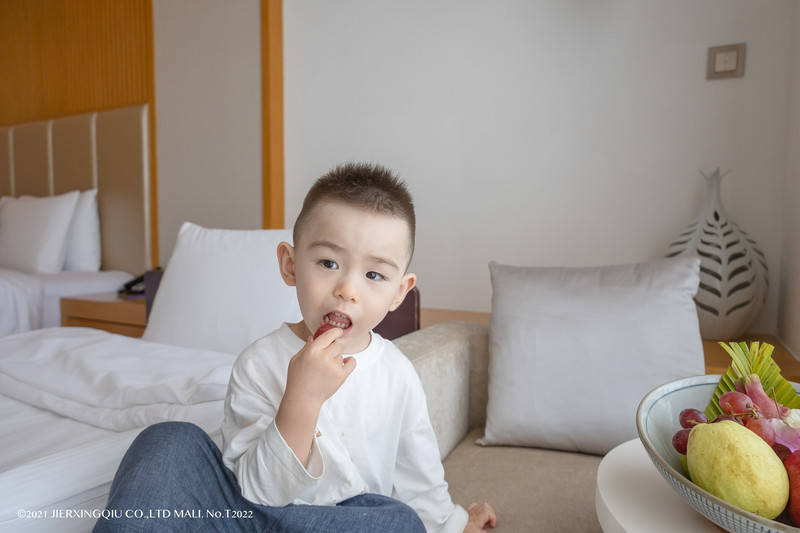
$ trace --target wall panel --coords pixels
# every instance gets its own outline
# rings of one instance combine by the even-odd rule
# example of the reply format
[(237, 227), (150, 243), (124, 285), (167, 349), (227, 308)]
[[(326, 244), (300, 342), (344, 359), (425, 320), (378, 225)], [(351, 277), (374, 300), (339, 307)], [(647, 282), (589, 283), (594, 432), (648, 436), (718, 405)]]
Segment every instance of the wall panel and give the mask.
[(15, 195), (47, 196), (52, 194), (52, 175), (50, 163), (51, 137), (52, 131), (50, 122), (37, 122), (15, 128), (13, 148)]
[(157, 114), (159, 189), (160, 258), (166, 263), (171, 254), (178, 231), (184, 221), (190, 221), (208, 227), (232, 229), (254, 229), (262, 227), (262, 152), (261, 21), (259, 0), (239, 0), (232, 2), (213, 0), (154, 0), (154, 30)]
[(152, 99), (151, 83), (152, 67), (148, 52), (152, 38), (152, 6), (150, 0), (41, 0), (33, 2), (25, 0), (4, 0), (0, 5), (0, 42), (8, 53), (0, 54), (0, 70), (7, 82), (0, 84), (0, 126), (127, 105), (150, 103)]
[(97, 175), (95, 145), (95, 113), (89, 113), (65, 118), (53, 122), (52, 147), (53, 151), (52, 155), (54, 179), (53, 194), (61, 194), (74, 190), (84, 190), (97, 187)]

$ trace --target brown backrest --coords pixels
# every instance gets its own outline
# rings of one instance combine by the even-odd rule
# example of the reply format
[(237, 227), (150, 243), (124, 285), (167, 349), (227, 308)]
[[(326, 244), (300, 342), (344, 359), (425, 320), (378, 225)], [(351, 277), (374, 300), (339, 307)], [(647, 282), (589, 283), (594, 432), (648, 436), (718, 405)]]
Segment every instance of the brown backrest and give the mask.
[(388, 313), (381, 323), (373, 329), (374, 331), (386, 339), (392, 340), (406, 334), (420, 329), (420, 297), (418, 288), (414, 287), (407, 295), (402, 304), (394, 311)]

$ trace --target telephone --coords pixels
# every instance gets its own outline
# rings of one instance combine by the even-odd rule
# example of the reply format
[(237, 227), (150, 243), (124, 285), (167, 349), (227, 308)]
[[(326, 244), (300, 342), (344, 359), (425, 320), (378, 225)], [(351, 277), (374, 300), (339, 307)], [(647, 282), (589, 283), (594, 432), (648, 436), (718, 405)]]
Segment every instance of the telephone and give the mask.
[(144, 274), (136, 277), (127, 282), (118, 290), (118, 294), (123, 295), (140, 295), (145, 293), (145, 287)]

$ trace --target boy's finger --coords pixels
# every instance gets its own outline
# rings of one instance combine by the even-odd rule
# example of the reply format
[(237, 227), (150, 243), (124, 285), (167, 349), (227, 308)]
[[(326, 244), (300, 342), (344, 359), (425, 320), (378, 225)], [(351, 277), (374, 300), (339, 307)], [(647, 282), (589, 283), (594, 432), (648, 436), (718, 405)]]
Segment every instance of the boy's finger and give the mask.
[(345, 370), (345, 374), (349, 376), (350, 373), (355, 369), (356, 365), (356, 361), (354, 357), (348, 357), (343, 359), (343, 369)]
[(483, 526), (487, 524), (494, 528), (494, 522), (496, 519), (494, 512), (490, 505), (484, 502), (480, 504), (478, 510), (480, 524)]
[(314, 338), (312, 342), (320, 346), (327, 346), (333, 343), (335, 340), (343, 335), (343, 330), (340, 328), (332, 328), (325, 331), (315, 338)]
[(334, 341), (330, 344), (321, 348), (320, 353), (327, 357), (336, 357), (342, 355), (344, 349), (342, 345)]

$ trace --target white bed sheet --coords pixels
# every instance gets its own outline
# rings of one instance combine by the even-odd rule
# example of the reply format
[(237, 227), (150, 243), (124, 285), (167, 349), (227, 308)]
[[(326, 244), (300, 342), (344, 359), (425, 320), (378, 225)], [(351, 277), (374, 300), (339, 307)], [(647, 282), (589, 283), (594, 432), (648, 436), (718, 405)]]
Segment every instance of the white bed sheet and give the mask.
[(14, 270), (0, 269), (0, 336), (40, 328), (42, 323), (43, 301), (43, 287), (41, 282), (32, 276)]
[(60, 326), (60, 298), (70, 296), (115, 291), (134, 276), (126, 272), (120, 271), (79, 272), (62, 272), (54, 274), (32, 274), (6, 269), (0, 269), (0, 336), (23, 332), (41, 328)]
[(86, 443), (114, 436), (117, 432), (77, 422), (71, 419), (24, 403), (0, 394), (0, 451), (0, 474), (11, 470), (17, 466), (28, 463), (45, 456), (80, 446)]
[[(85, 328), (50, 328), (7, 337), (0, 339), (0, 465), (0, 531), (29, 532), (44, 531), (83, 532), (90, 531), (96, 519), (89, 515), (78, 518), (63, 516), (70, 509), (103, 510), (116, 467), (132, 441), (146, 425), (165, 419), (189, 420), (202, 427), (219, 444), (225, 389), (234, 355), (162, 345)], [(18, 517), (19, 510), (43, 512), (47, 518)], [(120, 432), (97, 426), (101, 425), (121, 427)], [(64, 416), (76, 412), (83, 421)], [(62, 514), (53, 519), (53, 509)], [(60, 395), (64, 398), (61, 403), (53, 399)], [(142, 425), (127, 427), (140, 421)], [(85, 404), (85, 413), (78, 409)]]

